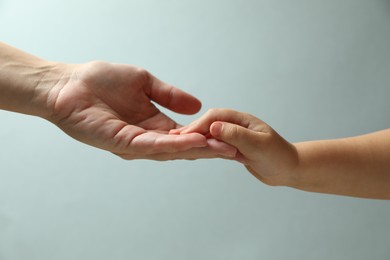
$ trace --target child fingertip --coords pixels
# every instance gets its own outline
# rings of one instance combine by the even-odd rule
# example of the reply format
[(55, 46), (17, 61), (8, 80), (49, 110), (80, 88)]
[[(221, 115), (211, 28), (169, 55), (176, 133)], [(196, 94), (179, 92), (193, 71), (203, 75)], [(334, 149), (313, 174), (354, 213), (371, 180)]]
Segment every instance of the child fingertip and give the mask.
[(169, 131), (169, 134), (174, 135), (180, 134), (180, 131), (177, 129), (173, 129)]
[(219, 136), (222, 132), (223, 124), (220, 122), (214, 122), (210, 127), (210, 133), (214, 136)]

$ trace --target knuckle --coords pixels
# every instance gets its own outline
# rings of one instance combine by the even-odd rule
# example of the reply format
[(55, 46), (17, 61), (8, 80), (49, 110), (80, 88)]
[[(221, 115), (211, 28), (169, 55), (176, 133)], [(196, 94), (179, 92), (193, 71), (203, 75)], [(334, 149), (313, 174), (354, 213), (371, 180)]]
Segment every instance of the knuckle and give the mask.
[(204, 114), (203, 119), (204, 120), (205, 120), (211, 124), (214, 120), (215, 121), (221, 120), (221, 117), (223, 113), (222, 109), (218, 108), (211, 108)]
[(209, 110), (205, 113), (210, 116), (215, 116), (219, 114), (221, 110), (222, 109), (216, 108), (210, 108), (212, 109), (207, 109)]
[(215, 109), (216, 110), (215, 108), (211, 108), (210, 110), (209, 108), (205, 114), (206, 116), (210, 117), (216, 113)]
[(150, 72), (143, 68), (139, 67), (137, 68), (136, 69), (136, 74), (145, 82), (149, 82), (151, 78), (151, 76)]

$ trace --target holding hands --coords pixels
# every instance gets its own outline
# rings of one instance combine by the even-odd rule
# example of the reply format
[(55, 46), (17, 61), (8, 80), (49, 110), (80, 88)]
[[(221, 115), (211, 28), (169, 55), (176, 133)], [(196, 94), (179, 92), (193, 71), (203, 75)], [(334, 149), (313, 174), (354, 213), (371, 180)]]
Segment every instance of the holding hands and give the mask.
[(249, 114), (227, 109), (211, 109), (200, 118), (189, 125), (179, 129), (171, 130), (170, 134), (180, 134), (184, 135), (194, 133), (199, 133), (221, 141), (233, 146), (237, 149), (237, 153), (234, 159), (240, 162), (257, 178), (263, 182), (272, 185), (280, 185), (292, 176), (298, 165), (298, 156), (295, 146), (289, 143), (285, 140), (269, 126), (259, 119)]
[(125, 159), (147, 159), (160, 160), (214, 158), (232, 159), (241, 163), (258, 179), (267, 184), (288, 186), (308, 191), (372, 198), (390, 199), (390, 129), (357, 137), (296, 143), (289, 143), (267, 124), (252, 115), (226, 109), (213, 109), (192, 123), (183, 127), (160, 111), (154, 103), (181, 114), (194, 114), (200, 110), (201, 104), (196, 98), (176, 88), (161, 81), (145, 70), (134, 66), (101, 62), (91, 62), (78, 65), (48, 62), (0, 42), (0, 109), (39, 116), (53, 123), (70, 136), (82, 142), (111, 152)]

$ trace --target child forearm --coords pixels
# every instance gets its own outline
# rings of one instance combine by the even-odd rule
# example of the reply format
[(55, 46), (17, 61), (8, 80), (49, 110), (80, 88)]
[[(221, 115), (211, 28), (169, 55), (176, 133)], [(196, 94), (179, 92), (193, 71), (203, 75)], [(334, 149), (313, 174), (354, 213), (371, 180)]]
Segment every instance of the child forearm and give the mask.
[(308, 191), (371, 198), (390, 199), (390, 129), (357, 137), (334, 140), (319, 141), (307, 142), (295, 144), (297, 148), (299, 156), (299, 164), (296, 181), (289, 186)]

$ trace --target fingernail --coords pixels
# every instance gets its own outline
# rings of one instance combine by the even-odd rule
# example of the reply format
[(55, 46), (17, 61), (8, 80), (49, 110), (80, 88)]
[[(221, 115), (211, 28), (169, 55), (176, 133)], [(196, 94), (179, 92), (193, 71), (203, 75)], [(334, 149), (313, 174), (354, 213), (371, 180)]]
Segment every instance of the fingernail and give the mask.
[(219, 122), (216, 122), (212, 124), (211, 127), (210, 131), (213, 136), (219, 136), (221, 134), (223, 126), (223, 124)]

